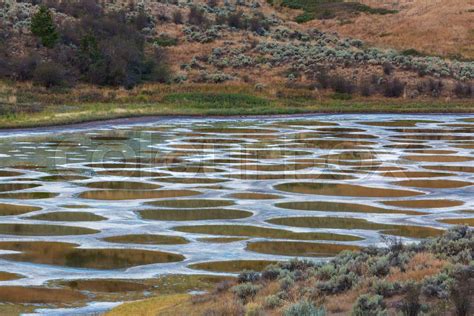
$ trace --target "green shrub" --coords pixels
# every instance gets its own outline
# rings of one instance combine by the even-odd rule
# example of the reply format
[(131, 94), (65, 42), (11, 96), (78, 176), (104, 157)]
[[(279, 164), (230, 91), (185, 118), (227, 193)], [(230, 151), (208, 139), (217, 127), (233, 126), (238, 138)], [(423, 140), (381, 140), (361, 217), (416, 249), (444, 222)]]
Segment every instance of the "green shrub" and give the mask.
[(278, 295), (271, 295), (266, 297), (264, 303), (266, 308), (273, 309), (282, 306), (284, 302)]
[(364, 294), (359, 297), (353, 307), (352, 312), (352, 316), (383, 316), (388, 315), (383, 302), (383, 297), (379, 295), (374, 295)]
[(153, 41), (153, 43), (159, 46), (163, 47), (176, 46), (178, 43), (178, 39), (176, 38), (171, 37), (167, 35), (161, 35)]
[(238, 298), (245, 302), (246, 301), (254, 297), (258, 292), (261, 288), (261, 286), (252, 284), (253, 283), (242, 283), (244, 284), (237, 285), (231, 288), (231, 292), (235, 294)]
[(324, 316), (326, 315), (325, 310), (321, 308), (317, 308), (314, 304), (306, 300), (303, 300), (291, 305), (283, 311), (283, 315), (286, 316)]
[(399, 309), (404, 316), (416, 316), (420, 314), (423, 306), (420, 302), (420, 285), (413, 282), (406, 284), (405, 289), (406, 293), (401, 303), (400, 304)]

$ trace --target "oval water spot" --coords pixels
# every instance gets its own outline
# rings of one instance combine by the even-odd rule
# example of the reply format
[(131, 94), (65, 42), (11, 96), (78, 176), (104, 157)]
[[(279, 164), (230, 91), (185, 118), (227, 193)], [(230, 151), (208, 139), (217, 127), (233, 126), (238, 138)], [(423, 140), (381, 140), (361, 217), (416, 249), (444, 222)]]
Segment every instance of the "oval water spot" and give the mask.
[(38, 179), (39, 180), (49, 182), (61, 182), (82, 180), (86, 180), (90, 178), (88, 177), (79, 175), (75, 175), (65, 174), (63, 175), (55, 175), (45, 176)]
[(6, 192), (24, 190), (29, 189), (36, 188), (41, 186), (41, 184), (29, 183), (0, 183), (0, 192)]
[(166, 169), (173, 172), (186, 173), (218, 173), (223, 172), (226, 170), (213, 167), (201, 166), (177, 166), (175, 167), (171, 167)]
[(87, 212), (50, 212), (29, 217), (29, 219), (47, 221), (64, 221), (77, 222), (100, 221), (107, 220), (107, 218), (102, 216), (97, 215), (93, 213)]
[(24, 278), (24, 276), (17, 274), (1, 271), (0, 272), (0, 281), (8, 281), (20, 279)]
[(474, 227), (474, 218), (451, 218), (449, 219), (442, 219), (438, 220), (439, 222), (454, 225), (465, 225), (469, 226)]
[(212, 237), (208, 238), (198, 238), (197, 240), (201, 242), (210, 243), (229, 243), (243, 241), (248, 240), (248, 238), (229, 237)]
[(225, 219), (239, 219), (249, 217), (254, 213), (246, 211), (231, 209), (211, 209), (165, 209), (147, 210), (137, 211), (143, 219), (153, 220), (168, 221), (191, 221), (202, 220)]
[(155, 172), (140, 170), (105, 170), (101, 171), (98, 171), (97, 174), (100, 175), (116, 176), (123, 177), (146, 178), (147, 177), (157, 177), (168, 176), (169, 174), (161, 172)]
[(332, 126), (336, 126), (340, 125), (338, 123), (321, 121), (311, 120), (297, 120), (293, 121), (280, 121), (270, 124), (270, 126), (282, 127), (287, 126), (300, 126), (311, 127)]
[(23, 173), (14, 171), (0, 170), (0, 177), (14, 177), (23, 175)]
[(427, 209), (436, 208), (446, 208), (451, 207), (460, 206), (465, 203), (461, 201), (442, 199), (424, 199), (422, 200), (410, 200), (388, 201), (382, 201), (383, 204), (391, 206), (409, 208), (429, 208)]
[(372, 206), (368, 205), (348, 203), (331, 202), (315, 201), (309, 201), (305, 202), (290, 202), (278, 203), (274, 205), (281, 208), (294, 210), (309, 211), (336, 212), (368, 213), (393, 214), (420, 215), (430, 214), (429, 213), (423, 212), (404, 210), (400, 210), (386, 209)]
[(230, 206), (236, 204), (231, 200), (227, 200), (221, 199), (223, 200), (213, 199), (179, 199), (175, 200), (162, 200), (150, 202), (146, 203), (149, 205), (161, 207), (174, 208), (204, 208), (221, 207)]
[(86, 300), (87, 296), (79, 292), (68, 289), (58, 289), (34, 287), (8, 286), (0, 286), (0, 301), (4, 303), (21, 304), (76, 304)]
[(222, 128), (199, 128), (194, 130), (195, 132), (202, 133), (208, 133), (215, 134), (213, 133), (226, 134), (261, 134), (272, 133), (276, 133), (277, 131), (272, 129), (254, 128), (235, 128), (226, 127)]
[(24, 205), (10, 204), (0, 203), (0, 216), (6, 216), (19, 215), (27, 213), (41, 210), (41, 208), (39, 207)]
[(422, 192), (394, 189), (389, 189), (370, 187), (350, 184), (346, 184), (303, 182), (295, 182), (293, 183), (284, 183), (275, 186), (275, 189), (282, 191), (294, 193), (308, 194), (319, 195), (340, 196), (374, 197), (404, 197), (422, 195)]
[(46, 199), (53, 198), (59, 196), (59, 194), (57, 193), (45, 192), (22, 192), (20, 193), (4, 193), (0, 194), (0, 199), (11, 199), (26, 200), (33, 199), (31, 200), (40, 199)]
[(278, 261), (260, 260), (231, 260), (227, 261), (218, 261), (204, 262), (192, 264), (187, 267), (192, 269), (208, 271), (213, 272), (220, 272), (235, 273), (240, 272), (245, 270), (254, 271), (262, 271), (268, 266), (272, 264), (276, 264)]
[(143, 265), (183, 261), (185, 257), (179, 254), (165, 252), (136, 249), (119, 249), (115, 248), (105, 249), (77, 248), (79, 245), (70, 243), (54, 242), (0, 242), (0, 249), (16, 251), (21, 253), (0, 255), (2, 259), (17, 261), (77, 268), (84, 268), (104, 270), (123, 269)]
[(252, 192), (246, 192), (244, 193), (235, 193), (228, 196), (228, 197), (236, 199), (240, 199), (247, 200), (247, 199), (254, 200), (261, 200), (274, 199), (278, 199), (283, 198), (282, 196), (273, 194), (258, 193)]
[(408, 180), (395, 182), (393, 183), (402, 186), (414, 187), (419, 188), (431, 188), (438, 189), (455, 188), (459, 188), (468, 186), (473, 185), (473, 183), (464, 181), (448, 180)]
[(152, 180), (159, 182), (171, 183), (190, 184), (207, 184), (220, 183), (229, 181), (228, 179), (210, 178), (185, 177), (170, 177), (166, 178), (155, 178)]
[(438, 236), (442, 234), (443, 230), (430, 227), (420, 226), (400, 225), (382, 224), (368, 221), (364, 219), (341, 217), (287, 217), (283, 218), (274, 218), (266, 221), (273, 224), (295, 227), (316, 228), (350, 229), (375, 230), (380, 231), (385, 234), (416, 238), (424, 238)]
[(92, 168), (109, 169), (133, 169), (146, 168), (150, 166), (145, 164), (139, 163), (91, 163), (84, 165), (84, 166)]
[(120, 190), (152, 190), (157, 189), (162, 187), (162, 186), (155, 184), (143, 182), (137, 182), (117, 181), (104, 181), (100, 182), (92, 182), (84, 184), (87, 188), (103, 189)]
[(153, 285), (144, 283), (139, 281), (122, 280), (110, 279), (91, 279), (83, 280), (77, 279), (79, 280), (72, 280), (55, 282), (54, 285), (64, 286), (74, 290), (80, 291), (84, 291), (96, 293), (114, 293), (137, 292), (141, 292), (153, 289)]
[(178, 231), (197, 234), (203, 234), (223, 236), (241, 236), (261, 238), (283, 239), (304, 240), (324, 240), (347, 241), (356, 241), (364, 239), (353, 235), (346, 235), (329, 233), (309, 232), (295, 232), (287, 230), (247, 225), (200, 225), (198, 226), (180, 226), (173, 228)]
[(389, 121), (369, 122), (359, 122), (359, 124), (371, 126), (386, 127), (414, 127), (419, 123), (439, 123), (439, 122), (431, 120), (392, 120), (394, 121)]
[(59, 205), (59, 207), (70, 209), (84, 209), (91, 208), (91, 206), (83, 204), (61, 204), (63, 205)]
[(433, 166), (422, 166), (423, 168), (433, 170), (447, 171), (456, 172), (470, 173), (474, 173), (474, 166), (449, 166), (445, 165), (437, 166), (439, 165), (435, 165)]
[(59, 236), (80, 235), (95, 234), (100, 232), (97, 230), (87, 228), (70, 226), (48, 225), (38, 224), (34, 224), (0, 223), (0, 234), (4, 235), (27, 236)]
[(330, 244), (322, 243), (300, 242), (278, 241), (260, 241), (258, 242), (254, 242), (248, 243), (246, 250), (267, 254), (276, 255), (312, 257), (331, 257), (336, 255), (342, 251), (347, 250), (356, 251), (361, 249), (360, 247), (351, 245)]
[(453, 176), (453, 174), (447, 173), (436, 172), (416, 171), (410, 171), (406, 170), (408, 171), (394, 171), (386, 172), (382, 174), (381, 175), (385, 177), (400, 178), (427, 178), (442, 177)]
[(92, 140), (99, 141), (124, 141), (129, 139), (129, 137), (123, 136), (105, 135), (101, 135), (97, 136), (93, 136), (89, 138)]
[(443, 150), (425, 149), (421, 149), (423, 150), (417, 149), (419, 150), (407, 150), (404, 152), (409, 153), (423, 154), (436, 155), (445, 155), (456, 154), (457, 152), (458, 151), (448, 150)]
[(103, 238), (103, 240), (109, 242), (113, 243), (134, 244), (144, 244), (169, 245), (186, 244), (190, 242), (186, 238), (179, 236), (158, 235), (142, 234), (135, 234), (133, 235), (124, 235), (114, 236)]
[(295, 174), (291, 173), (273, 174), (250, 174), (243, 173), (239, 174), (230, 174), (225, 176), (232, 179), (251, 180), (297, 180), (311, 179), (326, 180), (348, 180), (355, 179), (355, 177), (350, 175), (339, 174), (323, 173), (317, 173)]
[(149, 191), (127, 190), (99, 190), (97, 191), (87, 191), (79, 194), (79, 198), (97, 200), (133, 200), (165, 198), (177, 197), (192, 196), (201, 194), (200, 192), (189, 190), (163, 190)]
[(339, 150), (346, 149), (361, 149), (371, 145), (376, 145), (375, 142), (368, 141), (346, 140), (340, 140), (318, 139), (304, 139), (306, 140), (301, 140), (301, 144), (296, 144), (288, 146), (292, 148), (296, 147), (301, 148), (312, 148), (332, 150), (335, 149)]
[(232, 168), (239, 169), (246, 171), (270, 172), (289, 171), (294, 171), (308, 168), (312, 168), (318, 166), (318, 164), (307, 163), (307, 164), (302, 163), (300, 164), (286, 163), (288, 164), (273, 164), (269, 165), (255, 164), (250, 165), (248, 164), (244, 164), (232, 166)]
[(472, 161), (474, 158), (462, 156), (437, 155), (410, 155), (406, 156), (403, 156), (400, 158), (419, 162), (461, 162)]

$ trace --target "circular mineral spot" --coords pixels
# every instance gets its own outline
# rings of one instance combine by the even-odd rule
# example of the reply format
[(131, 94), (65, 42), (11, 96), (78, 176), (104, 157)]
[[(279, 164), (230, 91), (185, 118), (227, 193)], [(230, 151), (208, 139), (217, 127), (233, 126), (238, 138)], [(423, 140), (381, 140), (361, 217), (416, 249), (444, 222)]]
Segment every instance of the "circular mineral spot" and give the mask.
[(97, 174), (102, 175), (116, 176), (125, 177), (134, 177), (139, 178), (154, 177), (158, 177), (167, 176), (170, 174), (159, 172), (154, 172), (139, 170), (104, 170), (102, 171), (98, 171)]
[(222, 236), (241, 236), (261, 238), (286, 239), (301, 240), (324, 240), (347, 241), (353, 241), (362, 240), (363, 238), (351, 235), (347, 235), (328, 233), (304, 232), (295, 232), (287, 230), (247, 225), (201, 225), (199, 226), (179, 226), (174, 228), (175, 230), (189, 233), (215, 235)]
[(227, 200), (221, 199), (223, 200), (211, 199), (176, 199), (172, 200), (161, 200), (157, 201), (149, 202), (147, 204), (160, 207), (175, 208), (204, 208), (221, 207), (230, 206), (236, 204), (231, 200)]
[(26, 200), (33, 199), (31, 200), (38, 199), (46, 199), (53, 198), (59, 196), (59, 194), (57, 193), (43, 192), (22, 192), (20, 193), (6, 193), (0, 194), (0, 199), (13, 199)]
[(87, 199), (100, 200), (132, 200), (149, 199), (179, 197), (199, 195), (200, 192), (188, 190), (162, 190), (150, 191), (128, 190), (99, 190), (97, 191), (87, 191), (80, 194), (79, 198)]
[(109, 242), (114, 243), (137, 244), (148, 244), (165, 245), (186, 244), (190, 242), (183, 237), (177, 236), (158, 235), (142, 234), (135, 234), (133, 235), (124, 235), (114, 236), (103, 238), (103, 240)]
[(262, 241), (260, 242), (254, 242), (248, 243), (246, 250), (267, 254), (278, 255), (293, 256), (316, 257), (329, 257), (334, 256), (341, 252), (341, 251), (348, 250), (356, 251), (361, 249), (360, 247), (351, 245), (330, 244), (322, 243), (300, 242), (278, 241)]
[(54, 182), (69, 181), (86, 180), (90, 178), (88, 177), (77, 175), (72, 175), (66, 174), (64, 175), (54, 175), (46, 176), (39, 178), (39, 180), (49, 182)]
[(275, 186), (275, 189), (286, 192), (306, 194), (337, 196), (349, 196), (372, 197), (402, 197), (422, 195), (423, 193), (414, 191), (368, 187), (350, 184), (321, 183), (309, 182), (294, 182), (292, 183), (284, 183)]
[(437, 220), (440, 222), (453, 225), (465, 225), (473, 227), (474, 225), (474, 218), (452, 218), (450, 219), (443, 219)]
[(210, 178), (185, 177), (170, 177), (166, 178), (155, 178), (152, 180), (159, 182), (171, 183), (192, 184), (207, 184), (220, 183), (229, 181), (228, 179)]
[(434, 188), (438, 189), (453, 188), (459, 188), (469, 186), (474, 183), (464, 181), (448, 180), (407, 180), (395, 182), (393, 183), (402, 186), (414, 187), (419, 188)]
[(143, 210), (138, 212), (143, 219), (166, 221), (190, 221), (201, 220), (224, 219), (237, 219), (249, 217), (253, 215), (253, 213), (246, 211), (230, 209), (211, 209), (165, 209), (147, 210)]
[(359, 122), (359, 124), (367, 125), (372, 126), (377, 126), (386, 127), (384, 126), (391, 127), (415, 127), (417, 124), (422, 123), (440, 123), (439, 121), (429, 120), (392, 120), (394, 121), (389, 121), (369, 122)]
[(427, 209), (436, 208), (445, 208), (459, 206), (465, 203), (461, 201), (442, 199), (425, 199), (423, 200), (410, 200), (388, 201), (382, 201), (383, 204), (397, 207), (412, 208), (429, 208)]
[(213, 167), (199, 166), (177, 166), (175, 167), (171, 167), (166, 169), (173, 172), (186, 173), (215, 173), (224, 172), (225, 170)]
[(247, 200), (245, 199), (256, 200), (277, 199), (282, 198), (282, 196), (277, 195), (273, 194), (257, 193), (251, 192), (247, 192), (245, 193), (236, 193), (229, 195), (230, 198)]
[(209, 271), (214, 272), (222, 272), (233, 273), (240, 272), (245, 270), (256, 271), (262, 271), (268, 266), (272, 264), (276, 264), (276, 261), (260, 260), (231, 260), (227, 261), (219, 261), (205, 262), (193, 264), (187, 266), (192, 269)]
[(0, 170), (0, 177), (13, 177), (20, 176), (24, 173), (14, 171)]
[(10, 286), (0, 286), (0, 301), (4, 303), (21, 304), (76, 304), (87, 299), (86, 295), (79, 292), (68, 289), (60, 289), (44, 288), (32, 287)]
[(77, 244), (57, 242), (0, 242), (0, 249), (16, 251), (20, 253), (0, 255), (2, 259), (17, 261), (78, 268), (84, 268), (104, 270), (123, 269), (143, 265), (181, 261), (185, 259), (183, 255), (159, 251), (155, 251), (136, 249), (119, 249), (115, 248), (109, 249), (101, 249), (79, 248)]
[(215, 134), (213, 133), (226, 134), (257, 134), (274, 133), (278, 131), (270, 129), (254, 128), (236, 128), (224, 127), (222, 128), (199, 128), (194, 130), (195, 132), (202, 133), (208, 133)]
[(79, 291), (86, 291), (96, 293), (112, 293), (135, 292), (141, 292), (152, 289), (153, 285), (140, 282), (136, 282), (127, 280), (105, 279), (89, 279), (85, 280), (80, 280), (62, 281), (58, 282), (58, 285), (63, 286)]
[(391, 172), (386, 172), (381, 175), (385, 177), (400, 178), (427, 178), (442, 177), (451, 176), (454, 174), (437, 172), (415, 171), (389, 171)]
[(443, 233), (443, 230), (436, 229), (431, 227), (419, 226), (400, 225), (382, 224), (368, 221), (364, 219), (340, 217), (286, 217), (284, 218), (276, 218), (267, 220), (267, 222), (278, 225), (290, 226), (294, 227), (317, 228), (351, 229), (378, 230), (386, 234), (393, 235), (416, 238), (424, 238), (437, 236)]
[(35, 188), (42, 186), (40, 184), (30, 183), (0, 183), (0, 192), (6, 192), (23, 190)]
[(100, 189), (123, 190), (152, 190), (160, 188), (162, 186), (155, 184), (143, 182), (137, 182), (115, 181), (103, 181), (101, 182), (91, 182), (84, 185), (90, 188)]
[(104, 135), (102, 136), (94, 136), (90, 137), (91, 140), (100, 141), (122, 141), (127, 140), (130, 138), (123, 136), (117, 136), (109, 135), (111, 136)]
[(139, 163), (92, 163), (84, 165), (91, 168), (110, 169), (127, 169), (144, 168), (149, 167), (148, 165)]
[(30, 206), (26, 205), (22, 205), (10, 204), (0, 203), (0, 216), (7, 216), (18, 215), (27, 213), (41, 210), (41, 208), (39, 207)]
[(361, 204), (345, 203), (334, 202), (312, 201), (306, 201), (304, 202), (291, 202), (277, 203), (275, 206), (282, 208), (294, 210), (311, 211), (334, 212), (342, 212), (365, 213), (395, 214), (418, 215), (424, 215), (429, 213), (415, 211), (403, 210), (395, 210), (382, 208), (366, 205)]
[(348, 180), (355, 179), (355, 177), (348, 175), (339, 174), (323, 173), (317, 173), (295, 174), (290, 173), (276, 174), (250, 174), (243, 173), (239, 174), (230, 174), (225, 176), (232, 179), (251, 180), (278, 180), (282, 179), (287, 180), (302, 180), (307, 179), (330, 180)]
[(20, 279), (25, 277), (24, 276), (17, 274), (1, 271), (0, 272), (0, 281), (8, 281)]
[(74, 222), (101, 221), (106, 220), (107, 218), (92, 213), (86, 212), (50, 212), (29, 217), (29, 219), (37, 220), (50, 221), (67, 221)]
[(80, 227), (66, 226), (51, 225), (31, 224), (13, 224), (2, 223), (0, 226), (0, 234), (6, 235), (27, 236), (59, 236), (78, 235), (95, 234), (99, 232), (99, 231), (92, 229)]
[(472, 161), (474, 158), (470, 157), (460, 156), (438, 155), (408, 155), (401, 157), (404, 159), (421, 162), (461, 162)]
[(473, 173), (474, 173), (474, 166), (449, 166), (445, 165), (439, 166), (436, 165), (432, 166), (423, 166), (423, 168), (433, 170), (449, 171), (454, 172)]
[(229, 243), (243, 241), (248, 240), (248, 238), (229, 237), (212, 237), (208, 238), (198, 238), (197, 240), (201, 242), (210, 243)]

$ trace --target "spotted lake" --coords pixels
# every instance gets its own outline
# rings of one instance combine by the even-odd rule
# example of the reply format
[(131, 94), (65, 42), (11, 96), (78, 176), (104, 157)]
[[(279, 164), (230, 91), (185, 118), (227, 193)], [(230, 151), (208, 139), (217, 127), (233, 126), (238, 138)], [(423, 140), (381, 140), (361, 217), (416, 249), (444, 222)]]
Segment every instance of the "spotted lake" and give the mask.
[[(342, 250), (371, 245), (383, 245), (383, 236), (395, 236), (407, 242), (438, 235), (451, 225), (463, 223), (474, 226), (474, 119), (467, 116), (349, 115), (256, 119), (165, 119), (137, 124), (108, 125), (79, 127), (75, 130), (57, 129), (24, 132), (0, 131), (0, 286), (0, 301), (12, 303), (56, 303), (61, 306), (75, 306), (76, 302), (85, 301), (83, 290), (104, 287), (120, 289), (124, 284), (114, 280), (141, 280), (140, 283), (125, 283), (136, 292), (145, 292), (147, 281), (162, 275), (226, 275), (245, 269), (258, 269), (273, 261), (301, 257), (323, 260)], [(56, 302), (42, 292), (25, 292), (14, 299), (11, 292), (22, 293), (24, 286), (35, 286), (36, 290), (60, 288), (67, 299)], [(111, 297), (96, 295), (94, 301), (107, 301)]]

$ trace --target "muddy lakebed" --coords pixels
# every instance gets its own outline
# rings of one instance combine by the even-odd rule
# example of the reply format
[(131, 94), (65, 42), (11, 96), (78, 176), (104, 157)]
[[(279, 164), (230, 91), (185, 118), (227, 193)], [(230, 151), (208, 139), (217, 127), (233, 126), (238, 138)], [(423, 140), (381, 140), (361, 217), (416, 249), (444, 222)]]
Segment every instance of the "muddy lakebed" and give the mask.
[[(474, 225), (474, 121), (471, 116), (455, 115), (315, 115), (300, 117), (210, 119), (172, 118), (140, 123), (37, 130), (28, 132), (0, 131), (0, 302), (16, 304), (46, 304), (50, 306), (73, 306), (88, 301), (103, 302), (117, 299), (104, 293), (122, 292), (145, 293), (157, 288), (152, 282), (161, 276), (209, 278), (232, 275), (244, 269), (258, 270), (273, 262), (297, 257), (323, 261), (343, 250), (355, 250), (368, 245), (384, 246), (384, 236), (392, 236), (410, 242), (438, 235), (453, 224)], [(12, 298), (15, 292), (26, 299)], [(161, 290), (166, 289), (167, 283), (160, 282)], [(57, 293), (44, 293), (40, 291), (61, 291)]]

